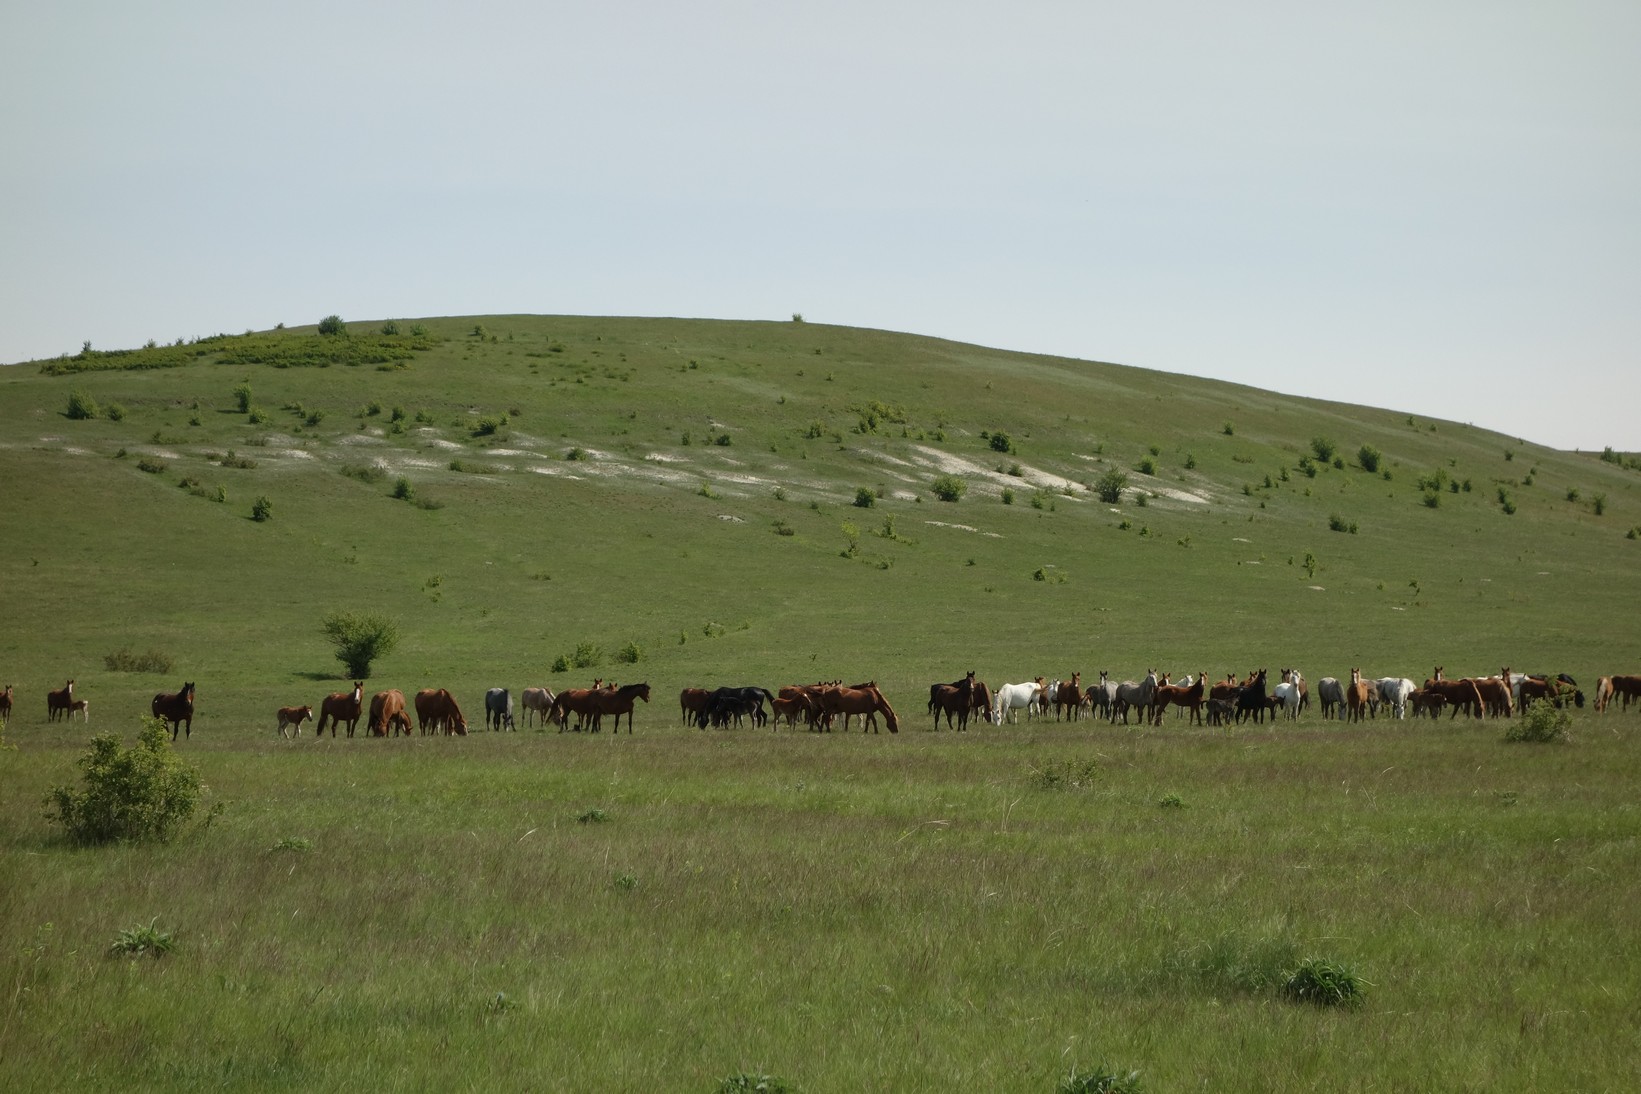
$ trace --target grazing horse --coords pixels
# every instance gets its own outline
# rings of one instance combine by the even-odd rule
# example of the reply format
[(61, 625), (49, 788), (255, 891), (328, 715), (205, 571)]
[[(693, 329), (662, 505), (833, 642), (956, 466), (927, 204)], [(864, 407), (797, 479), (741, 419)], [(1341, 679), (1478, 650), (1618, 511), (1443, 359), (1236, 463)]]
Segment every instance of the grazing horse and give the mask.
[(369, 707), (368, 731), (371, 736), (386, 737), (391, 732), (394, 737), (402, 732), (408, 738), (411, 734), (411, 726), (405, 710), (405, 701), (402, 692), (395, 688), (374, 694)]
[(605, 690), (594, 692), (594, 730), (598, 730), (602, 714), (614, 714), (615, 720), (612, 735), (619, 732), (622, 714), (627, 716), (629, 736), (633, 731), (632, 719), (636, 700), (641, 699), (648, 704), (650, 700), (650, 685), (645, 683), (623, 685), (613, 691)]
[(1128, 725), (1128, 711), (1132, 708), (1141, 712), (1142, 721), (1150, 709), (1153, 696), (1158, 685), (1157, 672), (1149, 668), (1145, 677), (1141, 682), (1124, 681), (1117, 685), (1116, 701), (1113, 707), (1112, 721), (1119, 712), (1122, 716), (1124, 725)]
[(898, 719), (889, 704), (874, 684), (868, 684), (853, 687), (831, 686), (820, 689), (819, 696), (823, 712), (829, 716), (840, 714), (844, 715), (844, 732), (848, 731), (849, 718), (856, 715), (863, 716), (863, 734), (868, 726), (877, 734), (875, 715), (881, 712), (891, 733), (898, 733)]
[(1598, 678), (1594, 706), (1595, 712), (1604, 713), (1612, 700), (1615, 690), (1612, 676), (1604, 676)]
[(1026, 710), (1028, 720), (1034, 707), (1041, 685), (1035, 682), (1016, 684), (1005, 684), (995, 691), (993, 700), (992, 723), (1003, 724), (1006, 719), (1011, 722), (1017, 720), (1016, 712), (1022, 709)]
[(681, 717), (685, 724), (696, 723), (703, 729), (707, 726), (704, 718), (705, 712), (713, 692), (707, 688), (686, 687), (681, 689), (679, 698)]
[(548, 714), (549, 720), (558, 724), (560, 734), (567, 728), (569, 714), (577, 714), (578, 721), (573, 731), (580, 732), (591, 719), (593, 729), (597, 729), (596, 717), (598, 713), (594, 697), (604, 690), (601, 680), (595, 680), (595, 685), (592, 689), (572, 688), (561, 690), (554, 699)]
[(13, 685), (7, 685), (2, 693), (0, 691), (0, 724), (4, 723), (10, 719), (13, 706)]
[(1171, 704), (1186, 708), (1191, 715), (1187, 723), (1203, 724), (1201, 708), (1204, 698), (1206, 674), (1199, 672), (1194, 683), (1187, 686), (1167, 685), (1158, 686), (1154, 691), (1150, 712), (1153, 724), (1161, 725), (1166, 708)]
[(312, 719), (313, 711), (311, 706), (291, 706), (278, 708), (276, 713), (279, 732), (282, 738), (299, 737), (301, 722)]
[(487, 728), (494, 730), (514, 730), (513, 704), (509, 691), (504, 688), (491, 688), (486, 692), (485, 703)]
[(1346, 689), (1345, 696), (1348, 709), (1346, 721), (1361, 722), (1365, 716), (1370, 697), (1370, 688), (1362, 678), (1360, 668), (1352, 667), (1351, 672), (1351, 681)]
[(1641, 675), (1614, 675), (1610, 678), (1613, 697), (1622, 698), (1622, 709), (1627, 713), (1632, 699), (1641, 701)]
[(420, 689), (414, 698), (414, 706), (417, 714), (420, 733), (438, 732), (447, 735), (467, 735), (467, 722), (452, 694), (447, 689)]
[(352, 693), (333, 693), (322, 700), (320, 716), (315, 731), (316, 739), (324, 732), (328, 720), (333, 738), (335, 737), (337, 723), (345, 721), (347, 725), (347, 737), (354, 737), (355, 727), (363, 708), (362, 695), (363, 681), (355, 681)]
[(542, 687), (526, 687), (521, 694), (521, 703), (526, 712), (527, 725), (531, 724), (533, 714), (537, 725), (544, 724), (555, 694), (549, 689)]
[(48, 691), (47, 699), (48, 713), (48, 721), (55, 721), (59, 715), (65, 715), (73, 701), (73, 692), (74, 680), (69, 679), (63, 689)]
[(179, 726), (185, 729), (185, 737), (191, 737), (191, 724), (194, 708), (195, 684), (187, 681), (177, 693), (156, 693), (151, 703), (151, 710), (154, 717), (163, 719), (171, 725), (173, 742), (175, 740)]

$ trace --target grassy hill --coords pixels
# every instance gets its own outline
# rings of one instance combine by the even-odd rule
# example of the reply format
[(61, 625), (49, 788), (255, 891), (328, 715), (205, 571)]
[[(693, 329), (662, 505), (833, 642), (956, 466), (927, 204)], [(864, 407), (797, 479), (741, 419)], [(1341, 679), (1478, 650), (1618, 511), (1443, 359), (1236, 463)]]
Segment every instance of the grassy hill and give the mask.
[[(1301, 667), (1309, 677), (1567, 670), (1584, 682), (1637, 665), (1641, 479), (1632, 459), (1553, 451), (1450, 419), (1463, 405), (1413, 392), (1392, 412), (1117, 366), (809, 324), (492, 315), (350, 324), (345, 336), (294, 328), (0, 368), (1, 681), (18, 689), (0, 765), (0, 919), (13, 943), (0, 958), (0, 1064), (22, 1089), (497, 1085), (536, 1089), (710, 1089), (722, 1075), (768, 1067), (807, 1089), (1047, 1089), (1072, 1066), (1135, 1066), (1158, 1088), (1625, 1087), (1633, 1077), (1636, 819), (1634, 734), (1623, 715), (1579, 712), (1569, 747), (1504, 746), (1497, 724), (1196, 728), (1037, 724), (935, 736), (922, 709), (928, 683), (976, 669), (984, 680)], [(279, 741), (271, 712), (346, 687), (319, 624), (337, 609), (383, 613), (404, 631), (366, 688), (450, 687), (475, 723), (484, 688), (650, 680), (656, 699), (622, 740), (530, 733), (405, 741)], [(68, 849), (38, 807), (98, 729), (131, 735), (152, 694), (197, 682), (196, 736), (181, 746), (228, 809), (210, 831), (166, 848)], [(679, 687), (876, 678), (910, 731), (893, 738), (699, 732), (676, 724)], [(1368, 1008), (1342, 1016), (1280, 1002), (1268, 981), (1285, 962), (1318, 952), (1356, 963), (1376, 985)], [(103, 956), (114, 931), (154, 919), (180, 936), (177, 954), (141, 966)], [(47, 724), (43, 692), (73, 677), (91, 723)], [(119, 652), (159, 655), (164, 673), (115, 671)], [(1114, 469), (1128, 478), (1117, 504), (1090, 489)], [(310, 855), (269, 850), (299, 835)]]

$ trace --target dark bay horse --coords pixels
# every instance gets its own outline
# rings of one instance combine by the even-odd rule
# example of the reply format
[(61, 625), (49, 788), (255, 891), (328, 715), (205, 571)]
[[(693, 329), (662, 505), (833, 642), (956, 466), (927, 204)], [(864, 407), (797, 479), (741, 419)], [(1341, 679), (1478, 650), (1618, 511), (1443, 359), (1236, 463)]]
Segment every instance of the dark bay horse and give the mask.
[(73, 692), (74, 680), (69, 679), (63, 689), (48, 691), (47, 699), (48, 711), (48, 721), (55, 721), (60, 714), (66, 717), (73, 700)]
[(191, 724), (194, 708), (195, 684), (187, 681), (177, 693), (159, 693), (152, 699), (151, 708), (154, 717), (162, 719), (170, 723), (173, 742), (180, 725), (185, 731), (185, 737), (191, 737)]
[(13, 706), (13, 685), (7, 685), (2, 693), (0, 691), (0, 723), (4, 723), (10, 719)]

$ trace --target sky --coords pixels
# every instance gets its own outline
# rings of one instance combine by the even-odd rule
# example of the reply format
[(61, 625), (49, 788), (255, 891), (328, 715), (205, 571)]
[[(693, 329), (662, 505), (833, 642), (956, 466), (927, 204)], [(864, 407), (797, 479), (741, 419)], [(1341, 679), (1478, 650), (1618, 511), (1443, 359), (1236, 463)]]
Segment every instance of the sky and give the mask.
[(518, 313), (785, 319), (869, 327), (1235, 381), (1257, 387), (1463, 421), (1557, 448), (1641, 450), (1641, 5), (1631, 0), (1380, 0), (1376, 3), (843, 0), (797, 4), (711, 0), (222, 3), (218, 0), (0, 0), (0, 363), (317, 321)]

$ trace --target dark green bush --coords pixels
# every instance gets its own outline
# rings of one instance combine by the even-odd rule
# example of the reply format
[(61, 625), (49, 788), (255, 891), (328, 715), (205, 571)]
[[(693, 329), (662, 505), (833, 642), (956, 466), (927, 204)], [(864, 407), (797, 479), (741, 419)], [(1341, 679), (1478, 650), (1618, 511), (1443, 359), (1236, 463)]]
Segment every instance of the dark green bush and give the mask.
[(106, 734), (94, 736), (87, 751), (77, 762), (84, 774), (84, 788), (78, 791), (68, 786), (54, 786), (45, 799), (47, 818), (63, 824), (72, 842), (89, 845), (123, 842), (169, 841), (196, 811), (204, 791), (197, 771), (174, 755), (164, 720), (145, 717), (136, 746), (122, 751), (118, 736)]
[(87, 420), (97, 418), (100, 412), (98, 405), (89, 395), (77, 389), (70, 393), (68, 404), (65, 413), (68, 418), (74, 420)]
[(961, 479), (953, 475), (947, 474), (936, 477), (931, 484), (931, 490), (939, 500), (955, 503), (961, 499), (966, 492), (967, 484)]
[(390, 652), (397, 644), (398, 630), (395, 624), (381, 616), (348, 612), (335, 612), (322, 621), (322, 630), (335, 648), (335, 657), (345, 665), (349, 678), (357, 680), (368, 680), (373, 660)]

